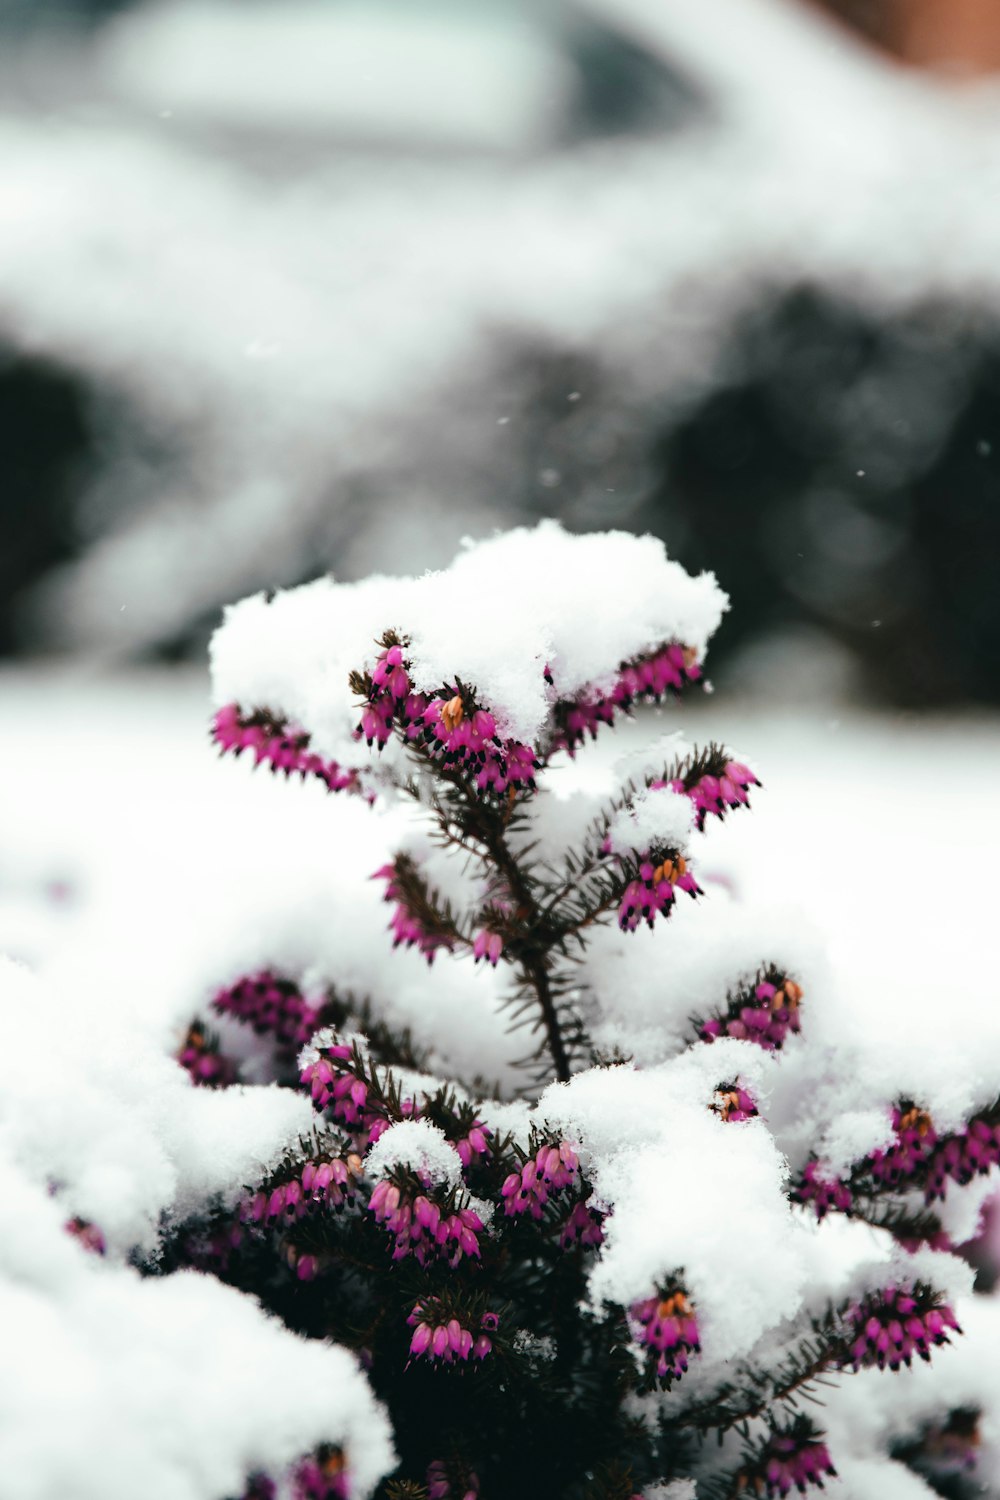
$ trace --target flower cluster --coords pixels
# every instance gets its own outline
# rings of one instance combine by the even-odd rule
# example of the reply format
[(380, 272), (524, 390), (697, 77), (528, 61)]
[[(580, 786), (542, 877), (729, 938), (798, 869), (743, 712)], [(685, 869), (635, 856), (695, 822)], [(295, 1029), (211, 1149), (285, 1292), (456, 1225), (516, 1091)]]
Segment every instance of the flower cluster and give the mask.
[(106, 1242), (104, 1234), (99, 1227), (90, 1221), (80, 1217), (74, 1217), (67, 1221), (64, 1227), (67, 1233), (71, 1235), (89, 1252), (102, 1256), (106, 1254)]
[(408, 900), (405, 888), (405, 875), (411, 866), (405, 856), (397, 856), (396, 860), (379, 868), (371, 878), (387, 881), (383, 899), (394, 904), (389, 930), (393, 933), (393, 946), (415, 947), (431, 964), (439, 949), (451, 949), (455, 941), (449, 932), (431, 926), (420, 917)]
[(628, 883), (621, 898), (618, 911), (618, 922), (623, 931), (634, 931), (643, 919), (651, 929), (658, 914), (668, 914), (676, 898), (676, 890), (683, 890), (693, 897), (702, 893), (688, 867), (686, 860), (675, 852), (665, 852), (661, 855), (650, 852), (639, 863), (637, 877)]
[[(389, 1106), (381, 1096), (375, 1073), (366, 1075), (364, 1059), (354, 1046), (336, 1040), (336, 1032), (322, 1033), (322, 1045), (309, 1047), (300, 1056), (299, 1083), (310, 1094), (315, 1108), (328, 1114), (330, 1118), (358, 1140), (360, 1150), (374, 1144), (390, 1125)], [(397, 1118), (419, 1118), (420, 1107), (415, 1099), (395, 1099), (393, 1107)]]
[(949, 1342), (948, 1330), (961, 1332), (953, 1310), (931, 1289), (919, 1283), (911, 1287), (889, 1287), (866, 1297), (851, 1309), (848, 1315), (850, 1345), (844, 1361), (856, 1368), (874, 1366), (881, 1370), (897, 1370), (903, 1365), (909, 1366), (915, 1353), (924, 1361), (930, 1360), (930, 1347)]
[(250, 1027), (259, 1035), (273, 1035), (278, 1042), (292, 1046), (300, 1046), (308, 1041), (320, 1024), (320, 1008), (311, 1004), (295, 983), (266, 970), (241, 978), (233, 985), (218, 991), (212, 1001), (213, 1010), (233, 1018)]
[(302, 1282), (312, 1282), (319, 1274), (321, 1267), (325, 1263), (320, 1256), (309, 1251), (305, 1251), (293, 1242), (286, 1240), (282, 1244), (282, 1252), (289, 1267), (295, 1274), (298, 1280)]
[(231, 703), (220, 709), (213, 718), (211, 735), (223, 752), (231, 752), (238, 757), (246, 748), (252, 752), (255, 764), (267, 762), (273, 770), (282, 771), (287, 776), (295, 772), (303, 777), (314, 776), (322, 780), (331, 791), (361, 790), (357, 770), (343, 768), (334, 760), (326, 760), (309, 750), (310, 735), (302, 730), (291, 728), (285, 720), (263, 710), (244, 714), (236, 703)]
[(373, 1216), (395, 1239), (392, 1258), (397, 1261), (411, 1254), (422, 1267), (440, 1259), (454, 1269), (463, 1257), (479, 1258), (480, 1250), (477, 1236), (485, 1227), (479, 1215), (470, 1206), (445, 1208), (428, 1195), (425, 1183), (416, 1188), (412, 1183), (385, 1178), (373, 1190), (368, 1207)]
[[(349, 1500), (352, 1493), (344, 1455), (340, 1447), (323, 1444), (316, 1452), (301, 1459), (295, 1464), (289, 1477), (290, 1489), (281, 1491), (288, 1494), (291, 1500)], [(277, 1500), (278, 1486), (267, 1473), (256, 1472), (249, 1477), (241, 1500)]]
[(565, 1250), (576, 1244), (589, 1248), (597, 1248), (603, 1243), (604, 1237), (603, 1228), (604, 1214), (580, 1200), (575, 1204), (570, 1214), (564, 1223), (560, 1235), (560, 1247)]
[(352, 1128), (363, 1127), (369, 1092), (366, 1082), (344, 1064), (355, 1060), (352, 1046), (331, 1041), (311, 1054), (304, 1055), (299, 1082), (309, 1090), (315, 1107), (321, 1111), (328, 1111), (337, 1123)]
[(450, 1474), (448, 1466), (442, 1460), (434, 1460), (428, 1466), (426, 1479), (428, 1500), (478, 1500), (480, 1492), (478, 1477), (470, 1471), (464, 1470), (456, 1481)]
[(196, 1085), (211, 1087), (225, 1087), (235, 1082), (237, 1074), (236, 1063), (222, 1053), (215, 1038), (197, 1021), (192, 1022), (177, 1056), (178, 1063), (187, 1070)]
[(424, 1297), (416, 1303), (407, 1319), (407, 1324), (414, 1329), (410, 1343), (411, 1358), (425, 1357), (430, 1360), (450, 1364), (460, 1361), (483, 1360), (493, 1350), (493, 1337), (500, 1323), (497, 1314), (490, 1312), (482, 1313), (476, 1334), (456, 1316), (448, 1311), (439, 1297)]
[(793, 1201), (806, 1205), (811, 1203), (818, 1219), (823, 1219), (829, 1211), (850, 1212), (854, 1199), (850, 1186), (840, 1180), (823, 1176), (819, 1162), (811, 1159), (805, 1167), (801, 1179), (793, 1188), (791, 1194)]
[(245, 1236), (242, 1224), (225, 1218), (198, 1228), (183, 1238), (179, 1247), (181, 1264), (219, 1275), (225, 1275), (230, 1272), (234, 1258), (244, 1244)]
[(756, 1103), (751, 1093), (738, 1082), (720, 1084), (711, 1107), (726, 1122), (737, 1123), (756, 1117), (758, 1113)]
[(255, 1472), (249, 1476), (246, 1487), (240, 1500), (276, 1500), (277, 1492), (277, 1486), (274, 1480), (265, 1473)]
[(323, 1447), (315, 1455), (298, 1462), (292, 1477), (292, 1489), (294, 1500), (349, 1500), (351, 1489), (343, 1452), (337, 1447)]
[(725, 817), (727, 808), (750, 807), (750, 786), (761, 786), (754, 772), (740, 760), (733, 760), (721, 751), (713, 749), (703, 756), (699, 756), (677, 775), (669, 780), (655, 780), (648, 784), (652, 791), (668, 786), (674, 792), (680, 792), (694, 801), (694, 821), (699, 829), (705, 828), (705, 820), (710, 812), (719, 817)]
[(474, 1162), (490, 1155), (491, 1150), (489, 1138), (490, 1133), (481, 1120), (474, 1119), (468, 1129), (467, 1133), (453, 1142), (464, 1168), (468, 1169)]
[(485, 959), (491, 966), (496, 967), (504, 947), (504, 941), (501, 933), (494, 929), (485, 926), (477, 933), (473, 943), (473, 954), (475, 963)]
[(351, 1152), (342, 1157), (338, 1156), (307, 1160), (294, 1175), (266, 1190), (259, 1191), (241, 1205), (241, 1218), (248, 1223), (293, 1222), (320, 1208), (328, 1208), (337, 1211), (354, 1202), (358, 1183), (363, 1174), (362, 1160), (358, 1154)]
[(985, 1175), (995, 1166), (1000, 1165), (1000, 1122), (981, 1115), (972, 1119), (964, 1130), (938, 1139), (928, 1162), (925, 1195), (928, 1202), (944, 1198), (949, 1179), (961, 1186), (969, 1183), (978, 1175)]
[(628, 711), (634, 702), (644, 700), (659, 701), (669, 692), (680, 694), (686, 684), (698, 681), (702, 674), (695, 650), (674, 642), (620, 666), (617, 679), (610, 693), (600, 695), (584, 694), (573, 700), (556, 705), (557, 734), (555, 744), (572, 754), (588, 735), (595, 739), (600, 724), (612, 725), (618, 713)]
[(700, 1351), (699, 1331), (696, 1317), (689, 1299), (683, 1291), (676, 1288), (665, 1293), (634, 1303), (629, 1310), (636, 1326), (636, 1339), (645, 1350), (649, 1372), (669, 1387), (672, 1381), (679, 1380), (688, 1369), (688, 1355)]
[(766, 971), (751, 985), (730, 996), (726, 1013), (701, 1023), (699, 1034), (702, 1040), (712, 1041), (721, 1036), (752, 1041), (766, 1050), (781, 1050), (788, 1034), (800, 1032), (802, 988), (796, 981), (772, 968)]
[(537, 767), (534, 748), (512, 739), (501, 740), (494, 713), (476, 704), (474, 697), (459, 682), (432, 695), (414, 691), (402, 642), (387, 633), (384, 648), (369, 679), (357, 678), (354, 685), (364, 687), (365, 702), (358, 733), (371, 745), (385, 746), (396, 726), (407, 742), (419, 742), (430, 756), (444, 768), (462, 770), (483, 796), (501, 796), (511, 788), (533, 788)]
[(902, 1104), (893, 1110), (892, 1122), (895, 1138), (889, 1147), (873, 1152), (868, 1162), (872, 1177), (881, 1185), (895, 1187), (914, 1178), (926, 1168), (937, 1143), (937, 1137), (929, 1113), (909, 1104)]
[(927, 1424), (914, 1441), (897, 1445), (896, 1456), (901, 1457), (919, 1472), (938, 1482), (969, 1474), (976, 1468), (982, 1437), (980, 1424), (982, 1413), (977, 1407), (966, 1406), (953, 1408), (944, 1418)]
[(961, 1131), (939, 1136), (928, 1112), (905, 1100), (892, 1109), (893, 1141), (886, 1147), (877, 1149), (854, 1166), (847, 1181), (834, 1181), (821, 1177), (816, 1163), (810, 1161), (792, 1194), (797, 1202), (812, 1203), (820, 1219), (831, 1209), (850, 1212), (857, 1193), (920, 1189), (928, 1205), (945, 1198), (949, 1181), (963, 1186), (1000, 1164), (1000, 1122), (994, 1122), (994, 1108), (973, 1118)]
[(533, 1157), (528, 1158), (520, 1170), (508, 1174), (501, 1188), (507, 1217), (528, 1213), (534, 1220), (540, 1220), (551, 1195), (562, 1191), (577, 1181), (579, 1165), (575, 1150), (568, 1141), (563, 1140), (557, 1145), (541, 1145)]
[(823, 1489), (825, 1477), (836, 1477), (836, 1471), (825, 1442), (807, 1417), (799, 1417), (786, 1426), (775, 1426), (759, 1449), (745, 1465), (738, 1476), (737, 1493), (751, 1492), (768, 1500), (789, 1495), (794, 1489), (803, 1494), (811, 1485)]

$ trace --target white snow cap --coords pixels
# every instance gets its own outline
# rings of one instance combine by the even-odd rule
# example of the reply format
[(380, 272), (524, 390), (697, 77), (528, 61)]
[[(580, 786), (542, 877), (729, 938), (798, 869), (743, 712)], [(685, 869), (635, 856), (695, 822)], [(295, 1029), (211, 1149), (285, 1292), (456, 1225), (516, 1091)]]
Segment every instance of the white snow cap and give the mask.
[(427, 1120), (401, 1121), (389, 1127), (370, 1150), (365, 1159), (365, 1169), (371, 1176), (384, 1177), (394, 1166), (405, 1166), (417, 1172), (436, 1184), (456, 1186), (461, 1182), (461, 1161), (455, 1148), (447, 1141), (442, 1130)]
[[(379, 638), (390, 627), (410, 639), (411, 678), (418, 690), (433, 691), (460, 678), (496, 716), (501, 734), (534, 743), (546, 725), (553, 696), (571, 697), (590, 685), (609, 687), (620, 664), (673, 640), (703, 652), (728, 603), (711, 573), (694, 577), (668, 558), (658, 538), (613, 532), (573, 536), (549, 519), (533, 529), (520, 528), (477, 544), (468, 543), (448, 569), (416, 578), (375, 576), (360, 583), (339, 584), (328, 577), (272, 597), (253, 596), (229, 608), (211, 646), (215, 702), (272, 708), (308, 729), (316, 749), (346, 764), (358, 763), (360, 751), (353, 735), (359, 712), (347, 685), (350, 671), (375, 667)], [(555, 688), (544, 681), (547, 666)]]
[(611, 852), (618, 854), (643, 854), (655, 848), (664, 847), (679, 851), (686, 851), (694, 824), (694, 804), (688, 796), (669, 787), (639, 791), (627, 807), (617, 814), (610, 824), (608, 835)]

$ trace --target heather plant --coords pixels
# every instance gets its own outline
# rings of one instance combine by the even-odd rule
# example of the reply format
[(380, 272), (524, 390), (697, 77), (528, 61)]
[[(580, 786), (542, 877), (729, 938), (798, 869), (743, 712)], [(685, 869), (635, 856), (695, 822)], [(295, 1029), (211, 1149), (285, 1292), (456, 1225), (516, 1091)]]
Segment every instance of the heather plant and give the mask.
[[(291, 1352), (337, 1353), (343, 1408), (310, 1413), (312, 1440), (295, 1451), (289, 1426), (254, 1463), (245, 1433), (231, 1438), (228, 1473), (243, 1453), (241, 1484), (205, 1500), (350, 1500), (376, 1491), (385, 1500), (497, 1500), (519, 1494), (568, 1500), (725, 1500), (828, 1489), (860, 1498), (1000, 1493), (1000, 1444), (983, 1347), (995, 1332), (952, 1245), (969, 1236), (1000, 1159), (997, 1081), (964, 1050), (903, 1046), (892, 1057), (842, 1021), (817, 948), (790, 921), (742, 911), (711, 878), (712, 832), (757, 799), (761, 781), (739, 753), (660, 734), (654, 713), (704, 686), (705, 649), (726, 604), (712, 576), (688, 577), (651, 537), (572, 537), (547, 524), (468, 548), (445, 573), (344, 585), (329, 580), (233, 606), (212, 646), (218, 747), (346, 798), (343, 842), (327, 849), (344, 903), (298, 921), (295, 871), (274, 867), (272, 906), (289, 886), (289, 919), (240, 936), (247, 961), (204, 992), (171, 1064), (207, 1109), (270, 1110), (253, 1173), (238, 1152), (212, 1171), (204, 1161), (130, 1258), (144, 1288), (216, 1284), (256, 1301), (289, 1332), (288, 1399), (302, 1388)], [(75, 1254), (106, 1257), (105, 1226), (75, 1211), (64, 1219)], [(360, 912), (380, 906), (385, 954), (374, 952)]]

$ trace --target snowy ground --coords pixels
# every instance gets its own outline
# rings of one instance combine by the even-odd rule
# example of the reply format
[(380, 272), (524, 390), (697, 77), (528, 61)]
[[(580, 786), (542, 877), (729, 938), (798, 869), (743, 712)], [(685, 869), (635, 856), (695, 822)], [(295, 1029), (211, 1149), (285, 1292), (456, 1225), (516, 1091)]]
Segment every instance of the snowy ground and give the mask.
[[(941, 1025), (970, 1024), (996, 1003), (994, 850), (1000, 843), (1000, 782), (985, 771), (1000, 755), (1000, 717), (934, 719), (807, 708), (741, 706), (721, 695), (667, 714), (665, 728), (682, 726), (693, 739), (723, 738), (741, 752), (766, 782), (751, 814), (735, 816), (712, 834), (712, 874), (744, 893), (789, 903), (822, 931), (843, 1001), (863, 1008), (870, 1026), (879, 1027), (879, 995), (908, 995), (914, 1023), (932, 1040)], [(250, 863), (266, 866), (269, 840), (311, 862), (334, 833), (337, 810), (320, 786), (284, 785), (239, 763), (218, 761), (207, 743), (207, 682), (197, 673), (160, 673), (103, 679), (39, 672), (7, 672), (0, 680), (0, 727), (6, 772), (0, 785), (0, 950), (62, 974), (101, 962), (100, 947), (162, 932), (165, 954), (177, 943), (180, 923), (198, 924), (206, 899)]]

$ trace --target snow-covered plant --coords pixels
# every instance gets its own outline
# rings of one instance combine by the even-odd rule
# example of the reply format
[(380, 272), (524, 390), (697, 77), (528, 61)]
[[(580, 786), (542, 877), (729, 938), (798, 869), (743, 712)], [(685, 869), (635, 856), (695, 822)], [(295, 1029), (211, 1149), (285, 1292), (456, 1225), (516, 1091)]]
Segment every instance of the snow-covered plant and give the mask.
[[(202, 1163), (166, 1211), (157, 1240), (132, 1251), (148, 1286), (167, 1288), (196, 1271), (251, 1295), (297, 1335), (361, 1366), (378, 1405), (356, 1393), (291, 1463), (244, 1465), (243, 1499), (366, 1496), (435, 1500), (541, 1496), (580, 1500), (722, 1500), (841, 1487), (854, 1498), (960, 1494), (966, 1484), (1000, 1485), (995, 1335), (990, 1312), (968, 1297), (972, 1273), (949, 1249), (970, 1235), (1000, 1154), (996, 1072), (967, 1046), (887, 1055), (841, 1022), (816, 949), (792, 924), (742, 909), (711, 878), (711, 833), (756, 795), (758, 775), (726, 748), (647, 736), (657, 706), (702, 683), (705, 648), (726, 604), (712, 576), (688, 577), (653, 540), (617, 533), (573, 538), (551, 523), (466, 549), (447, 572), (342, 585), (329, 580), (234, 605), (214, 641), (215, 739), (222, 749), (323, 784), (344, 799), (343, 839), (322, 851), (342, 895), (275, 925), (273, 913), (303, 904), (293, 867), (274, 857), (266, 919), (248, 913), (241, 939), (247, 962), (207, 991), (175, 1054), (198, 1096), (279, 1106), (259, 1169)], [(102, 1256), (104, 1226), (76, 1213), (64, 1225), (83, 1255)], [(382, 900), (385, 955), (368, 951), (364, 910)], [(385, 1408), (396, 1459), (369, 1439)], [(623, 754), (601, 754), (617, 728)], [(837, 851), (857, 879), (858, 852)]]

